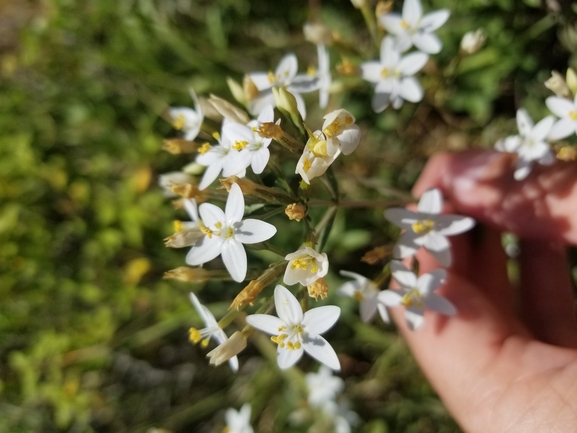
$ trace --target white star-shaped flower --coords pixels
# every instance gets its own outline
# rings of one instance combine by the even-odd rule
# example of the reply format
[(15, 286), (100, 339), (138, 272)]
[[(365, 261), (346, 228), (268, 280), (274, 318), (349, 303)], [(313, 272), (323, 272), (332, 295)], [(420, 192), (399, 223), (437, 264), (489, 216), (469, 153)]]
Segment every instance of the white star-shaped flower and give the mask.
[(354, 279), (346, 282), (337, 289), (337, 293), (341, 295), (351, 297), (359, 301), (360, 315), (363, 322), (370, 322), (373, 318), (378, 310), (383, 321), (389, 323), (389, 316), (385, 306), (379, 302), (377, 297), (379, 290), (377, 286), (369, 279), (359, 274), (352, 272), (341, 270), (340, 275)]
[(450, 244), (447, 237), (462, 233), (472, 228), (476, 222), (471, 218), (458, 215), (441, 215), (442, 207), (442, 195), (438, 189), (430, 189), (423, 194), (417, 206), (417, 212), (399, 208), (390, 208), (385, 211), (385, 217), (391, 222), (405, 230), (398, 240), (394, 248), (393, 254), (395, 258), (402, 259), (413, 255), (421, 246), (425, 247), (442, 266), (450, 266), (451, 262)]
[(169, 114), (172, 120), (172, 123), (175, 129), (184, 131), (184, 140), (194, 140), (197, 136), (199, 134), (202, 123), (204, 119), (204, 114), (200, 105), (196, 94), (191, 87), (190, 93), (195, 105), (195, 110), (187, 107), (171, 107), (169, 110)]
[(344, 390), (345, 384), (343, 379), (337, 376), (334, 376), (332, 370), (325, 365), (321, 365), (317, 373), (308, 373), (305, 375), (305, 379), (309, 392), (307, 401), (308, 400), (309, 405), (317, 408), (324, 409), (327, 405), (334, 404), (337, 396)]
[(276, 227), (266, 222), (254, 219), (242, 219), (244, 212), (244, 198), (240, 186), (232, 183), (224, 212), (218, 207), (209, 203), (204, 203), (199, 206), (199, 211), (202, 222), (201, 230), (205, 236), (191, 248), (186, 259), (188, 265), (201, 265), (221, 255), (225, 266), (233, 279), (238, 282), (244, 281), (247, 271), (247, 257), (243, 244), (254, 244), (270, 239), (276, 232)]
[(546, 140), (556, 119), (552, 116), (548, 116), (540, 121), (535, 125), (525, 109), (519, 109), (516, 116), (519, 134), (515, 136), (510, 136), (497, 142), (494, 148), (500, 151), (518, 154), (517, 166), (514, 175), (515, 180), (524, 180), (529, 174), (534, 161), (546, 165), (552, 164), (555, 159), (551, 150), (550, 145)]
[(577, 132), (577, 94), (572, 102), (570, 99), (553, 96), (546, 98), (546, 106), (559, 118), (552, 127), (548, 135), (549, 140), (559, 140), (567, 137)]
[[(189, 333), (191, 341), (196, 344), (200, 342), (203, 348), (207, 346), (211, 338), (215, 340), (219, 345), (227, 341), (227, 337), (225, 333), (218, 324), (213, 314), (208, 309), (208, 308), (201, 304), (195, 294), (191, 292), (189, 296), (192, 303), (197, 312), (205, 324), (205, 328), (199, 330), (195, 328), (190, 328)], [(238, 371), (239, 365), (238, 359), (235, 355), (228, 360), (230, 367), (234, 372)]]
[(354, 116), (346, 110), (340, 109), (331, 112), (323, 117), (324, 121), (322, 131), (326, 139), (326, 146), (328, 155), (332, 156), (339, 150), (345, 155), (351, 154), (356, 148), (360, 141), (360, 128), (356, 125)]
[(394, 45), (392, 37), (384, 37), (381, 43), (380, 52), (380, 61), (371, 61), (361, 64), (362, 78), (375, 84), (375, 94), (372, 100), (372, 107), (376, 113), (381, 112), (390, 104), (396, 109), (400, 108), (405, 100), (412, 102), (419, 102), (423, 97), (423, 90), (418, 81), (413, 76), (428, 62), (428, 55), (420, 52), (414, 52), (402, 57), (400, 52)]
[(254, 115), (259, 114), (266, 105), (270, 105), (275, 106), (275, 101), (271, 89), (274, 87), (283, 87), (294, 95), (297, 102), (298, 110), (304, 119), (306, 116), (306, 109), (303, 98), (299, 94), (313, 91), (319, 89), (319, 82), (318, 78), (307, 74), (297, 74), (298, 68), (298, 62), (295, 53), (289, 53), (282, 58), (275, 71), (251, 73), (247, 74), (259, 92), (259, 93), (250, 103), (250, 112)]
[(279, 368), (284, 369), (291, 367), (301, 358), (305, 351), (313, 358), (336, 371), (340, 370), (340, 363), (334, 350), (331, 346), (321, 335), (332, 327), (336, 322), (340, 314), (340, 308), (336, 306), (323, 306), (311, 309), (304, 313), (296, 297), (282, 285), (277, 285), (274, 292), (275, 307), (278, 317), (264, 314), (249, 315), (246, 320), (251, 326), (271, 335), (271, 340), (277, 344), (277, 361)]
[(405, 307), (405, 318), (410, 329), (417, 329), (422, 325), (424, 312), (425, 308), (438, 312), (445, 315), (455, 315), (457, 312), (453, 304), (443, 297), (433, 293), (444, 281), (446, 277), (446, 271), (443, 269), (437, 269), (429, 273), (426, 273), (417, 278), (415, 274), (404, 266), (400, 261), (394, 260), (390, 264), (393, 277), (401, 287), (401, 290), (385, 290), (379, 293), (378, 297), (381, 302), (389, 307), (393, 307), (401, 305)]
[(226, 433), (253, 433), (254, 431), (250, 423), (251, 411), (251, 407), (249, 403), (245, 403), (238, 412), (232, 408), (227, 409), (225, 413), (225, 417), (227, 429), (225, 429)]
[(402, 14), (394, 13), (383, 14), (378, 20), (384, 29), (395, 36), (395, 41), (396, 45), (401, 52), (407, 51), (413, 44), (420, 50), (426, 53), (433, 54), (440, 52), (442, 45), (441, 41), (433, 32), (439, 28), (446, 22), (450, 15), (450, 11), (446, 9), (435, 11), (427, 14), (423, 16), (422, 6), (419, 0), (405, 0), (403, 7)]
[(290, 285), (298, 283), (307, 286), (313, 283), (320, 278), (325, 276), (328, 272), (329, 264), (326, 253), (319, 253), (309, 246), (287, 255), (285, 259), (289, 261), (284, 276), (283, 280), (285, 284)]
[(317, 130), (312, 135), (307, 142), (302, 154), (297, 163), (295, 173), (298, 173), (307, 184), (310, 184), (311, 180), (324, 174), (328, 168), (342, 152), (338, 149), (330, 156), (326, 136), (322, 131)]

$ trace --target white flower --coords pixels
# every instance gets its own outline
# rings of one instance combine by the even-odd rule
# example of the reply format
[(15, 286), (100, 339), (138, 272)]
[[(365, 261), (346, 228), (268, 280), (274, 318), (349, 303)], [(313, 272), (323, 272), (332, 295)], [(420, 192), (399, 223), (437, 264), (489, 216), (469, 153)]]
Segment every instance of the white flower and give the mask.
[(286, 269), (283, 280), (285, 284), (292, 285), (298, 282), (304, 286), (308, 286), (320, 278), (325, 276), (328, 272), (329, 263), (326, 253), (320, 254), (310, 247), (306, 247), (289, 254), (284, 258), (289, 261)]
[(420, 327), (423, 321), (424, 309), (426, 308), (440, 313), (446, 315), (455, 315), (457, 311), (453, 305), (448, 300), (437, 294), (433, 293), (444, 281), (446, 277), (446, 271), (443, 269), (437, 269), (429, 273), (426, 273), (417, 278), (415, 274), (404, 266), (400, 261), (394, 260), (391, 263), (392, 277), (401, 285), (401, 290), (387, 290), (383, 291), (378, 295), (381, 302), (390, 307), (402, 305), (405, 307), (405, 318), (410, 329), (416, 329)]
[(442, 266), (450, 266), (451, 262), (450, 244), (447, 237), (462, 233), (472, 228), (475, 222), (472, 218), (458, 215), (441, 215), (442, 205), (442, 197), (439, 189), (430, 189), (424, 193), (419, 201), (416, 212), (399, 208), (391, 208), (386, 210), (384, 215), (387, 219), (405, 230), (397, 242), (393, 251), (394, 257), (402, 259), (413, 255), (421, 246), (425, 247)]
[(241, 154), (238, 162), (252, 166), (253, 173), (258, 174), (262, 173), (268, 162), (270, 157), (270, 152), (268, 148), (272, 140), (271, 138), (264, 138), (256, 133), (256, 129), (263, 123), (270, 123), (274, 122), (274, 111), (272, 105), (267, 105), (260, 114), (257, 120), (249, 122), (248, 125), (244, 125), (236, 123), (227, 123), (223, 128), (223, 135), (229, 143), (232, 143), (231, 149)]
[(309, 139), (297, 164), (295, 172), (299, 174), (306, 183), (309, 184), (313, 178), (318, 177), (324, 174), (328, 168), (342, 152), (338, 149), (330, 156), (328, 152), (328, 146), (325, 134), (322, 131), (316, 130)]
[(328, 155), (332, 156), (339, 150), (345, 155), (349, 155), (355, 150), (359, 143), (360, 139), (360, 128), (355, 123), (355, 117), (345, 109), (340, 109), (331, 112), (323, 117), (324, 121), (322, 129), (326, 139), (326, 146)]
[(403, 6), (402, 15), (395, 13), (385, 14), (379, 17), (379, 21), (383, 28), (396, 37), (395, 44), (401, 52), (407, 51), (413, 44), (420, 50), (426, 53), (435, 54), (441, 50), (442, 44), (439, 39), (433, 32), (442, 26), (447, 20), (450, 14), (449, 10), (445, 9), (440, 10), (429, 13), (423, 16), (422, 6), (419, 0), (406, 0)]
[(338, 294), (351, 297), (359, 301), (360, 305), (360, 315), (363, 322), (370, 322), (373, 318), (378, 310), (383, 321), (387, 323), (390, 321), (388, 313), (385, 306), (379, 303), (377, 297), (379, 290), (377, 286), (369, 279), (357, 273), (346, 271), (340, 271), (340, 274), (346, 277), (353, 278), (353, 281), (346, 282), (337, 289)]
[(226, 433), (253, 433), (254, 431), (250, 424), (251, 411), (251, 407), (249, 403), (245, 403), (238, 412), (231, 408), (227, 409), (225, 413), (225, 418), (227, 426)]
[[(199, 330), (195, 328), (190, 328), (189, 332), (190, 336), (190, 340), (196, 344), (201, 342), (202, 347), (206, 347), (212, 337), (219, 345), (224, 343), (227, 339), (225, 332), (221, 329), (212, 313), (205, 306), (201, 304), (195, 294), (191, 292), (189, 296), (192, 303), (197, 312), (205, 324), (205, 328)], [(231, 369), (235, 372), (238, 371), (239, 365), (238, 358), (235, 355), (228, 360)]]
[[(217, 133), (218, 145), (212, 146), (206, 143), (198, 149), (199, 153), (196, 158), (197, 163), (207, 167), (199, 186), (199, 190), (204, 190), (218, 177), (221, 172), (224, 177), (235, 176), (242, 178), (246, 173), (246, 169), (251, 161), (247, 159), (249, 155), (231, 151), (234, 143), (231, 143), (229, 137), (224, 135), (220, 136)], [(225, 129), (230, 122), (223, 122), (223, 129)]]
[(334, 350), (330, 345), (321, 335), (332, 327), (336, 322), (340, 314), (340, 308), (336, 306), (323, 306), (311, 309), (304, 313), (296, 297), (282, 285), (277, 285), (274, 292), (275, 309), (279, 317), (263, 314), (249, 315), (246, 319), (247, 323), (256, 328), (273, 336), (271, 340), (278, 344), (277, 353), (277, 361), (280, 369), (286, 369), (297, 363), (305, 352), (318, 361), (337, 371), (340, 370), (340, 363)]
[(577, 132), (577, 94), (572, 102), (570, 99), (552, 96), (546, 99), (546, 105), (554, 114), (560, 118), (552, 127), (548, 135), (549, 140), (558, 140), (569, 136)]
[(200, 131), (201, 126), (204, 119), (204, 114), (198, 100), (197, 96), (191, 87), (190, 93), (195, 105), (195, 109), (184, 107), (171, 107), (169, 110), (169, 114), (173, 122), (173, 126), (178, 130), (182, 130), (184, 133), (184, 139), (189, 140), (194, 140)]
[(428, 62), (428, 55), (420, 52), (414, 52), (402, 57), (400, 51), (394, 47), (393, 39), (389, 37), (384, 37), (381, 43), (380, 52), (380, 61), (370, 61), (361, 65), (363, 79), (375, 84), (375, 94), (372, 100), (372, 107), (375, 112), (381, 112), (390, 104), (396, 109), (400, 108), (405, 100), (412, 102), (419, 102), (423, 97), (423, 91), (419, 83), (413, 76), (417, 72)]
[(326, 108), (328, 104), (329, 94), (329, 90), (332, 83), (332, 78), (330, 70), (330, 60), (328, 51), (324, 44), (317, 44), (318, 63), (318, 67), (317, 76), (319, 79), (318, 85), (319, 87), (319, 105), (321, 109)]
[(324, 409), (327, 405), (335, 402), (336, 398), (344, 389), (345, 384), (342, 378), (333, 375), (332, 370), (324, 365), (321, 365), (317, 373), (307, 373), (305, 376), (306, 383), (309, 391), (308, 398), (308, 404), (317, 408)]
[(159, 175), (158, 183), (163, 190), (165, 197), (177, 197), (178, 195), (171, 190), (171, 186), (174, 185), (190, 183), (193, 181), (192, 177), (186, 173), (178, 171), (175, 171)]
[(266, 105), (270, 105), (275, 106), (275, 100), (271, 90), (274, 87), (283, 87), (294, 95), (297, 102), (298, 110), (304, 119), (306, 116), (306, 109), (303, 98), (298, 94), (317, 90), (319, 85), (318, 78), (305, 74), (297, 74), (298, 68), (298, 62), (295, 54), (289, 53), (282, 58), (275, 71), (250, 73), (248, 75), (260, 93), (250, 102), (250, 112), (254, 115), (259, 114)]
[(189, 252), (186, 259), (188, 265), (201, 265), (221, 255), (225, 266), (233, 279), (239, 282), (243, 281), (246, 276), (247, 268), (247, 258), (245, 250), (242, 244), (252, 244), (262, 242), (272, 237), (276, 232), (276, 228), (271, 224), (255, 219), (242, 219), (244, 212), (244, 199), (241, 189), (237, 184), (233, 184), (230, 189), (224, 213), (219, 207), (209, 203), (200, 204), (199, 211), (202, 222), (201, 230), (205, 235)]
[(486, 35), (482, 28), (475, 31), (470, 31), (465, 34), (461, 40), (460, 44), (460, 48), (463, 53), (468, 54), (473, 54), (478, 51), (482, 48), (486, 40)]
[(529, 175), (533, 162), (547, 165), (554, 163), (554, 158), (549, 144), (546, 140), (555, 121), (554, 116), (548, 116), (535, 125), (525, 109), (519, 109), (516, 116), (518, 128), (520, 134), (515, 136), (511, 136), (499, 141), (495, 144), (495, 148), (500, 151), (514, 153), (518, 153), (517, 167), (514, 174), (515, 180), (523, 180)]

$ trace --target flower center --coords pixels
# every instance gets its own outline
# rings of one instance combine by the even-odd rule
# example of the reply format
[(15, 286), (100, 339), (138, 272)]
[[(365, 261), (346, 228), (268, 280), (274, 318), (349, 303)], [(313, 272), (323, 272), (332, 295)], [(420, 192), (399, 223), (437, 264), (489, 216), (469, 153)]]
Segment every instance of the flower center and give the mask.
[(198, 153), (202, 155), (203, 155), (208, 152), (211, 148), (210, 144), (207, 142), (206, 142), (198, 149)]
[(173, 125), (175, 129), (180, 130), (184, 127), (185, 123), (185, 119), (184, 115), (180, 114), (173, 122)]
[(267, 77), (268, 81), (272, 84), (276, 82), (279, 78), (278, 76), (273, 73), (275, 72), (269, 71), (267, 75)]
[(277, 336), (271, 336), (271, 341), (275, 342), (281, 348), (285, 348), (289, 350), (299, 350), (302, 346), (302, 340), (304, 332), (302, 325), (296, 324), (297, 325), (285, 326), (279, 326), (278, 331), (282, 333)]
[(422, 308), (424, 306), (423, 297), (417, 289), (413, 289), (408, 292), (404, 294), (401, 300), (401, 304), (406, 307), (410, 307), (415, 306)]
[(232, 147), (233, 150), (235, 150), (239, 151), (245, 149), (248, 144), (249, 144), (248, 141), (244, 140), (238, 140), (240, 141), (235, 141), (235, 143)]
[(317, 265), (318, 263), (316, 259), (309, 255), (308, 256), (300, 258), (293, 260), (291, 265), (291, 269), (304, 270), (309, 270), (313, 273), (317, 273), (319, 269)]
[(204, 328), (200, 330), (192, 327), (189, 330), (189, 341), (195, 344), (201, 343), (201, 347), (205, 348), (209, 344), (210, 337), (213, 332), (213, 330), (209, 328)]
[(434, 221), (430, 219), (425, 219), (427, 220), (419, 220), (411, 225), (412, 229), (416, 234), (424, 234), (422, 235), (429, 233), (434, 227)]
[(319, 139), (316, 137), (311, 137), (308, 142), (307, 144), (310, 151), (317, 157), (324, 157), (328, 156), (326, 140)]
[(364, 295), (361, 293), (362, 292), (357, 290), (357, 291), (354, 292), (353, 298), (358, 301), (363, 301), (364, 299)]
[(577, 120), (577, 110), (574, 110), (569, 112), (569, 116), (571, 120)]
[(403, 29), (405, 30), (409, 28), (411, 26), (404, 20), (402, 20), (400, 24)]
[(303, 169), (306, 174), (312, 166), (312, 160), (310, 160), (307, 158), (305, 158), (303, 162)]

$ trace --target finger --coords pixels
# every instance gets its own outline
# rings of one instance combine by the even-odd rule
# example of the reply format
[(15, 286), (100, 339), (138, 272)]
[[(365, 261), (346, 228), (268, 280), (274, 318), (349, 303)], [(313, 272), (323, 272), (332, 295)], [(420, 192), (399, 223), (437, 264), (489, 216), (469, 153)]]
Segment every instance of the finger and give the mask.
[(521, 316), (529, 330), (539, 339), (545, 342), (566, 347), (577, 347), (577, 322), (572, 284), (569, 276), (565, 247), (557, 243), (538, 241), (522, 241), (519, 260), (520, 268), (520, 286), (522, 291), (520, 299)]
[(432, 158), (425, 168), (422, 178), (415, 187), (415, 193), (419, 195), (430, 187), (438, 187), (450, 201), (458, 213), (466, 214), (499, 230), (512, 232), (522, 237), (534, 239), (545, 239), (577, 244), (577, 165), (558, 161), (551, 166), (535, 165), (531, 174), (523, 181), (517, 181), (513, 178), (514, 160), (512, 155), (490, 151), (469, 151), (456, 154), (442, 154)]

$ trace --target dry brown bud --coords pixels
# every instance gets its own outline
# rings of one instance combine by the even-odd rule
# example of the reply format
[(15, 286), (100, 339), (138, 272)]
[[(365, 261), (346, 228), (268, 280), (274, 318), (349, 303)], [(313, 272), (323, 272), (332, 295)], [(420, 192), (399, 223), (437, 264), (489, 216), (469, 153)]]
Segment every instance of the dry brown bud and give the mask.
[(182, 266), (175, 269), (165, 272), (164, 277), (166, 279), (176, 279), (180, 281), (191, 282), (203, 282), (207, 280), (209, 275), (208, 271), (202, 268), (193, 268)]
[(209, 364), (217, 366), (229, 360), (246, 348), (247, 343), (247, 339), (243, 332), (237, 330), (231, 337), (205, 355), (209, 358)]
[(287, 215), (290, 220), (295, 220), (298, 222), (307, 215), (307, 206), (302, 203), (292, 203), (287, 206), (285, 210), (285, 214)]
[(309, 296), (315, 298), (317, 301), (319, 297), (324, 300), (328, 295), (328, 286), (324, 278), (320, 278), (311, 284), (307, 286)]
[(238, 310), (243, 306), (248, 304), (252, 305), (256, 298), (264, 288), (265, 286), (257, 280), (253, 280), (236, 296), (229, 308), (230, 309), (234, 308)]
[(241, 189), (242, 193), (247, 195), (249, 194), (253, 194), (259, 185), (255, 183), (248, 179), (242, 178), (235, 176), (230, 176), (219, 180), (223, 187), (228, 191), (230, 191), (231, 186), (236, 183)]
[(180, 230), (168, 237), (164, 239), (166, 247), (173, 248), (181, 248), (190, 246), (194, 245), (204, 237), (204, 235), (199, 228), (194, 228), (192, 229), (186, 229)]
[(361, 261), (372, 265), (378, 263), (384, 259), (392, 253), (392, 247), (388, 246), (381, 246), (373, 249), (367, 252), (361, 259)]
[(278, 124), (271, 122), (262, 123), (256, 131), (262, 138), (271, 138), (279, 141), (284, 133), (282, 129)]
[(252, 101), (258, 96), (259, 92), (258, 88), (256, 86), (250, 77), (251, 76), (245, 75), (243, 79), (243, 88), (245, 96), (247, 101)]
[(382, 0), (377, 3), (377, 5), (375, 11), (376, 17), (379, 18), (379, 17), (388, 13), (392, 11), (393, 5), (393, 1), (391, 0)]
[(337, 64), (336, 67), (337, 72), (342, 75), (345, 76), (353, 77), (358, 75), (359, 73), (358, 67), (351, 63), (349, 59), (347, 58), (343, 58), (340, 64)]
[(163, 144), (162, 149), (172, 154), (184, 154), (191, 153), (195, 152), (198, 148), (198, 144), (193, 141), (189, 141), (178, 138), (173, 139), (167, 139), (163, 140)]

